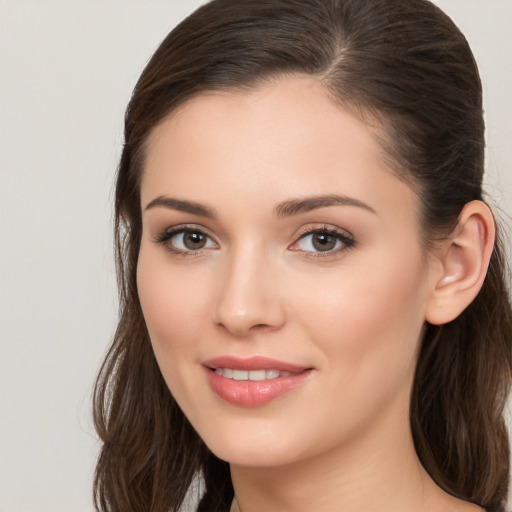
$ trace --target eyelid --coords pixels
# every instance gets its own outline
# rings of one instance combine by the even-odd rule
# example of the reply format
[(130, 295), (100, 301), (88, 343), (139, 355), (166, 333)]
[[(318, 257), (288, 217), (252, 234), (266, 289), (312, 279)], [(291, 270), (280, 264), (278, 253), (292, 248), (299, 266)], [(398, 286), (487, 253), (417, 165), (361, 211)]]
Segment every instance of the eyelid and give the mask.
[[(347, 230), (336, 226), (325, 224), (302, 227), (295, 236), (293, 242), (288, 247), (289, 250), (300, 252), (309, 257), (327, 257), (336, 255), (354, 247), (356, 243), (354, 236)], [(219, 244), (206, 228), (197, 224), (180, 224), (163, 230), (152, 239), (154, 243), (164, 245), (167, 250), (174, 254), (181, 256), (192, 256), (201, 254), (205, 250), (211, 250), (213, 247), (204, 247), (197, 249), (180, 249), (168, 243), (173, 237), (181, 233), (192, 232), (199, 232), (208, 238), (219, 249)], [(293, 248), (303, 239), (318, 233), (325, 233), (333, 236), (342, 243), (342, 247), (337, 248), (325, 251), (305, 250), (300, 248)]]
[[(333, 256), (352, 248), (356, 245), (356, 241), (353, 235), (348, 230), (331, 225), (324, 224), (313, 227), (309, 226), (301, 229), (296, 236), (293, 243), (287, 248), (290, 250), (303, 253), (306, 257), (324, 257)], [(303, 239), (317, 233), (324, 233), (335, 236), (338, 240), (342, 242), (342, 247), (333, 250), (325, 251), (309, 251), (298, 248), (292, 248), (296, 245)]]
[(180, 224), (163, 230), (153, 238), (153, 243), (164, 245), (167, 250), (174, 254), (181, 256), (191, 256), (198, 255), (205, 250), (211, 250), (211, 247), (205, 247), (195, 250), (194, 249), (184, 250), (173, 246), (168, 242), (175, 236), (181, 233), (192, 232), (197, 232), (204, 235), (218, 247), (219, 245), (212, 235), (209, 234), (208, 230), (202, 226), (195, 224)]

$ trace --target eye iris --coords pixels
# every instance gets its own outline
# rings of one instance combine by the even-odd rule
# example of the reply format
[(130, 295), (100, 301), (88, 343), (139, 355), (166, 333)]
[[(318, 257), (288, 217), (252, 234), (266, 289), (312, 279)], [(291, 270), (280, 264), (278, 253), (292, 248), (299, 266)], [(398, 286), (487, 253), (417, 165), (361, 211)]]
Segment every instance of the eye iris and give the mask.
[(336, 245), (336, 237), (327, 233), (317, 233), (313, 235), (312, 243), (315, 249), (319, 251), (328, 251), (334, 249)]
[(206, 236), (199, 232), (195, 232), (185, 232), (183, 238), (183, 242), (186, 248), (192, 250), (197, 250), (203, 248), (206, 244)]

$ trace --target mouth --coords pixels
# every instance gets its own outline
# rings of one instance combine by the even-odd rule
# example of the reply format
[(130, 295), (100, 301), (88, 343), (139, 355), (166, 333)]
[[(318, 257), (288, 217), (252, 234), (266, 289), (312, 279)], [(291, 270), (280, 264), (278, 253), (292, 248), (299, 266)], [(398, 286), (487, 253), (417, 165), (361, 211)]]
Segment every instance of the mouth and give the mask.
[(259, 381), (270, 380), (282, 377), (289, 377), (295, 374), (291, 372), (287, 371), (282, 371), (275, 369), (249, 370), (239, 370), (228, 368), (215, 368), (215, 373), (229, 379), (240, 381)]
[(254, 357), (246, 359), (229, 356), (225, 356), (209, 360), (203, 363), (211, 389), (224, 401), (234, 405), (245, 407), (256, 407), (264, 405), (290, 392), (305, 382), (314, 372), (314, 368), (261, 357)]

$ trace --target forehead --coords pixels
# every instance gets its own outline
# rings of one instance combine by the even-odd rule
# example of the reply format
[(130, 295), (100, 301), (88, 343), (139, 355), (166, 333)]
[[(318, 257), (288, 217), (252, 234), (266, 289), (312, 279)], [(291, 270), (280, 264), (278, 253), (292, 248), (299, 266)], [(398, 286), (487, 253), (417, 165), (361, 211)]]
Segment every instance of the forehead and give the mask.
[[(362, 196), (378, 203), (390, 194), (407, 195), (412, 191), (396, 177), (387, 164), (388, 160), (376, 138), (378, 128), (363, 121), (334, 102), (323, 85), (315, 78), (300, 76), (284, 77), (249, 91), (226, 91), (203, 94), (188, 101), (153, 130), (148, 141), (141, 191), (142, 202), (146, 203), (159, 194), (185, 195), (199, 201), (215, 199), (233, 202), (235, 197), (242, 197), (246, 206), (256, 197), (260, 202), (265, 198), (277, 202), (291, 196), (334, 193)], [(415, 207), (415, 203), (408, 198), (408, 204)]]

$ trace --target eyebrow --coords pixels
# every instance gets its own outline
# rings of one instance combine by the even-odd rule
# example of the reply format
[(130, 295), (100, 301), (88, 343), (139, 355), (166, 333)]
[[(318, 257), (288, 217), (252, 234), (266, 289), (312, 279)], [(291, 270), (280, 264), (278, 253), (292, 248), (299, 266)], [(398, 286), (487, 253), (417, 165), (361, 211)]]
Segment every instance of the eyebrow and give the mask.
[[(292, 216), (297, 215), (317, 209), (333, 206), (349, 206), (361, 208), (376, 214), (375, 210), (365, 203), (357, 199), (346, 196), (330, 194), (328, 195), (312, 196), (303, 198), (291, 199), (283, 202), (276, 206), (274, 210), (274, 216), (279, 219)], [(159, 196), (151, 201), (145, 208), (146, 211), (156, 207), (162, 207), (192, 214), (209, 218), (216, 218), (217, 215), (214, 209), (196, 202), (178, 199), (165, 196)]]
[(371, 207), (365, 203), (357, 199), (346, 196), (332, 194), (328, 195), (322, 195), (288, 200), (278, 205), (275, 209), (275, 216), (278, 218), (282, 218), (296, 215), (321, 208), (333, 206), (349, 206), (361, 208), (373, 213), (376, 214), (376, 211)]
[(216, 212), (211, 208), (196, 202), (185, 200), (181, 200), (165, 196), (159, 196), (151, 201), (145, 208), (146, 211), (156, 207), (163, 207), (196, 215), (211, 218), (216, 218)]

